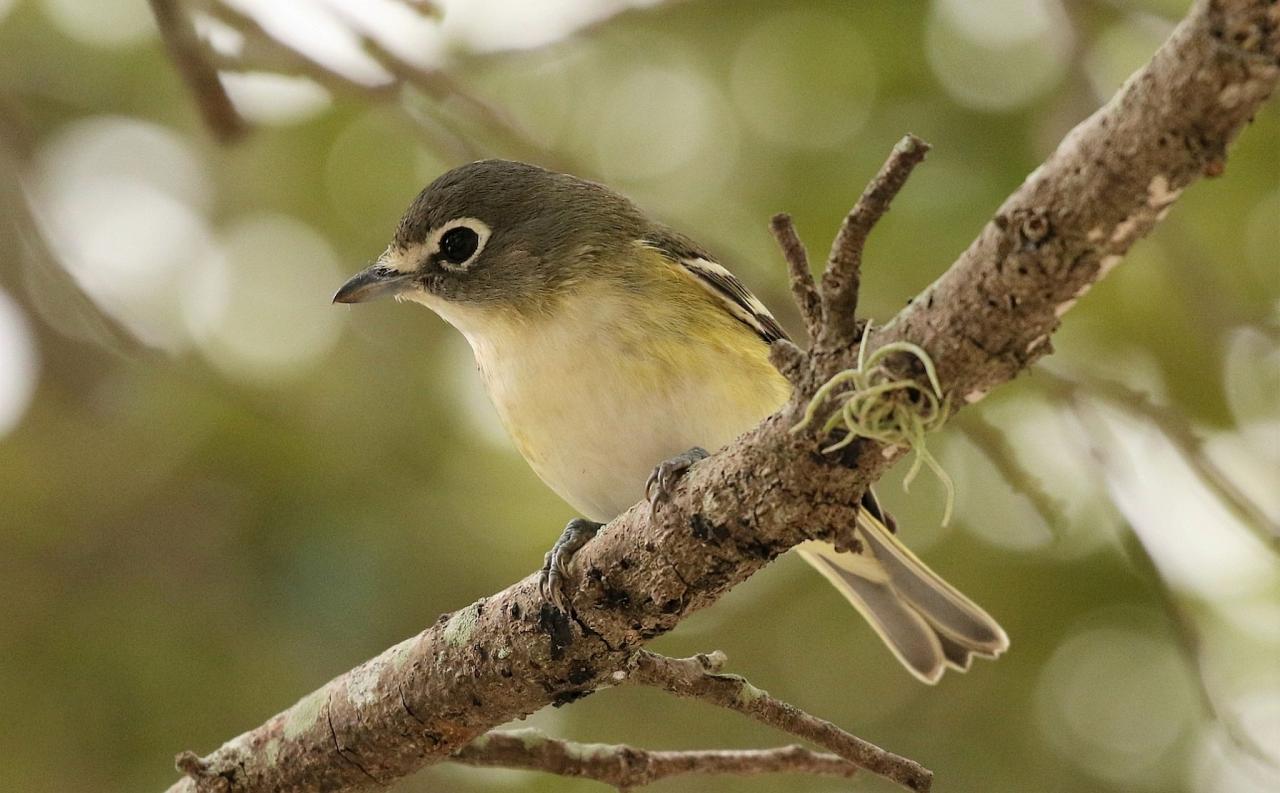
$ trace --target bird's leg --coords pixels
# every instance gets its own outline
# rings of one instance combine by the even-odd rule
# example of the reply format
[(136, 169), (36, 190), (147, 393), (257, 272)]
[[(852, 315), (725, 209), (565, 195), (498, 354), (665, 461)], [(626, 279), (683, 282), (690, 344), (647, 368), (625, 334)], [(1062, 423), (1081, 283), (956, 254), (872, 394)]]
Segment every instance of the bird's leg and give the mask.
[(697, 462), (710, 456), (708, 451), (701, 447), (695, 447), (664, 461), (654, 468), (646, 482), (644, 492), (650, 506), (650, 518), (655, 517), (660, 503), (669, 499), (676, 482), (684, 472)]
[(539, 586), (542, 597), (566, 615), (570, 613), (570, 606), (564, 591), (567, 575), (567, 568), (574, 555), (591, 539), (597, 534), (604, 524), (591, 521), (581, 518), (575, 518), (568, 523), (550, 551), (546, 553), (539, 580)]

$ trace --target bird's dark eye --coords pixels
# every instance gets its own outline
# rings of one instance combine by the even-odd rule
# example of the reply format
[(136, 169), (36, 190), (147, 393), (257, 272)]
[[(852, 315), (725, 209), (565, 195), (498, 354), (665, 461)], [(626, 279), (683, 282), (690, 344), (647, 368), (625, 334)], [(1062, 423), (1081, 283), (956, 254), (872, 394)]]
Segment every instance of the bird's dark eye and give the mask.
[(462, 264), (472, 257), (476, 251), (479, 243), (479, 235), (472, 229), (465, 226), (458, 226), (445, 232), (439, 242), (439, 248), (440, 254), (444, 260), (453, 264)]

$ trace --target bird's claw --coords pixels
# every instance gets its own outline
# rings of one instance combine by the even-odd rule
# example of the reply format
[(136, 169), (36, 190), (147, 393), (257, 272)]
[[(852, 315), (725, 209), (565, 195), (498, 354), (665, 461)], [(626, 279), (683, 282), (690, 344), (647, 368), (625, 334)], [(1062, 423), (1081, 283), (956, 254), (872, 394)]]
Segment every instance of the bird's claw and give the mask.
[(694, 447), (657, 465), (646, 480), (644, 493), (649, 505), (649, 514), (651, 519), (655, 517), (660, 503), (669, 499), (677, 481), (694, 464), (710, 456), (708, 451), (701, 447)]
[(561, 535), (544, 557), (544, 563), (539, 575), (539, 588), (541, 596), (554, 607), (565, 614), (570, 614), (572, 607), (564, 591), (568, 575), (568, 565), (576, 553), (591, 539), (595, 536), (604, 524), (591, 521), (580, 518), (576, 518), (568, 523)]

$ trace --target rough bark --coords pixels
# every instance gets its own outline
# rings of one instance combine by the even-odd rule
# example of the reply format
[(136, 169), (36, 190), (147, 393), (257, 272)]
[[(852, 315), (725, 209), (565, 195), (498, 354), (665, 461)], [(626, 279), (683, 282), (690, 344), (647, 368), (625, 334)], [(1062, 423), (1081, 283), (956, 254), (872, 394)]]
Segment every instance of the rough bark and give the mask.
[[(857, 441), (835, 457), (823, 456), (812, 433), (790, 434), (802, 401), (833, 370), (853, 364), (855, 349), (818, 347), (799, 360), (797, 400), (691, 471), (653, 520), (644, 508), (633, 508), (610, 524), (574, 561), (579, 578), (570, 582), (577, 617), (568, 620), (542, 602), (535, 575), (439, 620), (436, 624), (351, 671), (202, 759), (185, 758), (189, 775), (170, 789), (255, 791), (354, 790), (379, 786), (449, 756), (484, 732), (509, 720), (584, 696), (628, 665), (638, 647), (714, 601), (793, 545), (819, 532), (831, 532), (852, 521), (860, 495), (903, 452)], [(1228, 145), (1269, 95), (1280, 76), (1280, 5), (1264, 0), (1199, 1), (1148, 65), (1133, 76), (1110, 102), (1070, 133), (1055, 153), (1008, 198), (963, 256), (869, 342), (911, 341), (929, 351), (947, 393), (958, 403), (974, 402), (1045, 354), (1061, 316), (1164, 216), (1183, 189), (1202, 175), (1222, 173)]]

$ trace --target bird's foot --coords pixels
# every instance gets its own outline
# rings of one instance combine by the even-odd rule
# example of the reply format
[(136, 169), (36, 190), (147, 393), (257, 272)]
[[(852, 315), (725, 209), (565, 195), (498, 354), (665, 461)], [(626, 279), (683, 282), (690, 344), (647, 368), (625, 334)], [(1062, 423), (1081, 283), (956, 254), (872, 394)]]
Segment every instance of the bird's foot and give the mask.
[(676, 482), (694, 464), (710, 456), (708, 451), (701, 447), (695, 447), (664, 461), (654, 468), (646, 482), (644, 492), (649, 505), (650, 518), (656, 517), (657, 510), (660, 503), (669, 499)]
[(568, 573), (567, 568), (573, 557), (585, 544), (597, 534), (604, 524), (591, 521), (581, 518), (575, 518), (567, 524), (564, 530), (551, 549), (544, 557), (544, 564), (540, 572), (539, 587), (543, 598), (563, 613), (570, 614), (571, 606), (564, 590)]

